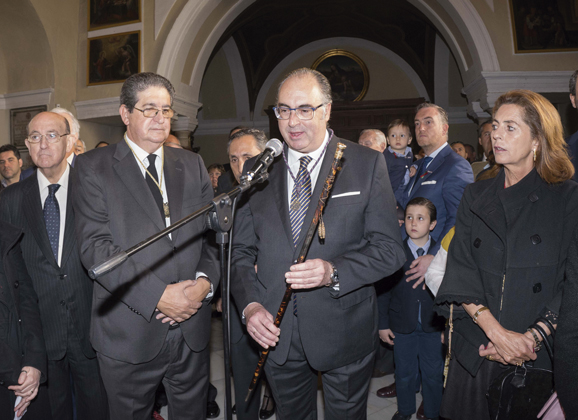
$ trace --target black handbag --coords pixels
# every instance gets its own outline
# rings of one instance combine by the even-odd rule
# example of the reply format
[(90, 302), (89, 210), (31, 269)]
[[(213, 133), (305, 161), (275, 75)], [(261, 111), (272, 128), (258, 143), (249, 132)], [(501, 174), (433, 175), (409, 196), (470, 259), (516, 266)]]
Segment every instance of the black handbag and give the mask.
[[(514, 420), (537, 419), (538, 414), (554, 392), (553, 374), (550, 370), (532, 367), (529, 363), (525, 363), (521, 366), (511, 367), (507, 369), (491, 383), (486, 394), (488, 399), (490, 418), (494, 420)], [(540, 326), (536, 324), (531, 327), (535, 329), (544, 337), (542, 343), (546, 348), (551, 360), (553, 360), (553, 353), (546, 334)]]

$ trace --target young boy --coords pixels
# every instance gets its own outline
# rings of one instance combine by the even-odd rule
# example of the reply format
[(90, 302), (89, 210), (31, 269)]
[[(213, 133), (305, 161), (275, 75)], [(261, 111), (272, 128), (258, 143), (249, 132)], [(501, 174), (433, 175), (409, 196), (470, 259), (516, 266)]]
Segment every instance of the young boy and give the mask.
[(400, 119), (396, 119), (389, 124), (387, 132), (387, 138), (389, 146), (384, 152), (391, 184), (394, 192), (402, 185), (406, 185), (410, 178), (409, 171), (414, 159), (412, 151), (409, 145), (412, 139), (410, 128), (408, 123)]
[(390, 278), (393, 285), (389, 292), (378, 295), (379, 321), (379, 337), (385, 342), (394, 346), (395, 371), (398, 411), (391, 420), (409, 420), (416, 411), (415, 391), (420, 388), (417, 382), (421, 372), (424, 413), (428, 419), (438, 419), (441, 402), (443, 385), (443, 368), (444, 360), (440, 333), (444, 327), (444, 319), (433, 312), (433, 297), (429, 291), (421, 287), (413, 288), (413, 282), (407, 283), (405, 274), (414, 259), (426, 253), (436, 243), (429, 235), (436, 225), (436, 208), (431, 201), (422, 197), (416, 197), (409, 202), (405, 211), (405, 229), (409, 237), (403, 242), (407, 260), (403, 268)]

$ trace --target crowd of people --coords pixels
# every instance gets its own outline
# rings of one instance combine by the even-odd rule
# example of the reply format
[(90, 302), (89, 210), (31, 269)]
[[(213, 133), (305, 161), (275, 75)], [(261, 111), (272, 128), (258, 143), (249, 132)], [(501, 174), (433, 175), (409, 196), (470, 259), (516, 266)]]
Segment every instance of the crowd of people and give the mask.
[[(329, 126), (332, 106), (331, 85), (321, 73), (304, 67), (290, 72), (279, 84), (274, 110), (285, 145), (281, 155), (270, 164), (268, 181), (238, 201), (231, 246), (231, 363), (236, 397), (234, 412), (239, 419), (317, 420), (318, 377), (323, 387), (325, 419), (365, 419), (371, 378), (395, 371), (395, 382), (376, 391), (380, 398), (397, 398), (397, 411), (391, 419), (490, 419), (501, 409), (514, 420), (519, 406), (493, 406), (486, 394), (511, 369), (541, 369), (552, 372), (551, 381), (567, 419), (578, 418), (578, 402), (573, 396), (578, 373), (576, 354), (578, 331), (578, 184), (574, 182), (578, 133), (565, 140), (559, 113), (545, 97), (525, 89), (506, 92), (497, 99), (490, 119), (479, 124), (478, 141), (484, 156), (478, 162), (471, 142), (449, 141), (448, 112), (434, 103), (419, 104), (412, 123), (396, 118), (384, 131), (364, 129), (356, 143), (337, 137)], [(101, 143), (87, 153), (75, 115), (60, 107), (35, 115), (28, 125), (26, 144), (34, 166), (24, 171), (19, 149), (10, 145), (0, 146), (0, 349), (0, 410), (2, 419), (159, 419), (160, 400), (166, 400), (169, 420), (216, 418), (219, 414), (215, 387), (209, 383), (209, 346), (212, 304), (222, 312), (217, 250), (203, 220), (198, 218), (146, 247), (113, 270), (89, 279), (88, 270), (164, 229), (234, 187), (267, 144), (265, 132), (242, 126), (231, 130), (227, 147), (228, 165), (208, 165), (170, 133), (174, 88), (168, 80), (152, 72), (131, 75), (122, 86), (119, 112), (126, 129), (125, 138)], [(264, 367), (264, 399), (243, 400), (262, 349), (271, 350)], [(282, 321), (274, 322), (288, 285), (293, 293)], [(321, 217), (314, 217), (322, 189), (333, 183)], [(332, 178), (334, 155), (346, 146), (336, 177)], [(570, 100), (576, 108), (576, 70), (570, 81)], [(305, 247), (308, 256), (303, 263), (294, 262)], [(318, 228), (314, 238), (305, 235), (311, 225)], [(422, 406), (416, 407), (416, 392), (422, 392)], [(552, 358), (545, 349), (555, 347)], [(530, 395), (540, 402), (544, 395)]]

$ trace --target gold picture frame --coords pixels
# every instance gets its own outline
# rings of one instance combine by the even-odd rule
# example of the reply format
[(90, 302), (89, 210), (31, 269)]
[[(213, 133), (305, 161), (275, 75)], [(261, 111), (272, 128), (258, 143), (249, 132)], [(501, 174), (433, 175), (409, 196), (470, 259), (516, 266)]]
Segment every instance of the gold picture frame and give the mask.
[(326, 52), (316, 59), (311, 68), (318, 71), (327, 77), (332, 87), (333, 100), (337, 102), (342, 101), (361, 101), (368, 91), (369, 83), (369, 73), (367, 67), (361, 58), (351, 52), (340, 49), (333, 49)]
[(122, 0), (114, 1), (92, 0), (88, 0), (88, 30), (92, 31), (112, 27), (141, 22), (142, 18), (142, 9), (141, 0)]
[(87, 86), (124, 82), (129, 76), (140, 72), (141, 50), (141, 31), (129, 32), (102, 36), (88, 39), (87, 54)]

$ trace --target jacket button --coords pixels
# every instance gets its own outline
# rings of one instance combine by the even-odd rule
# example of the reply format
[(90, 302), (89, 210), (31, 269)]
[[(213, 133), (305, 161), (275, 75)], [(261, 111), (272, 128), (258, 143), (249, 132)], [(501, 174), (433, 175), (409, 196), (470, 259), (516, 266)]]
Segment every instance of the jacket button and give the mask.
[(65, 306), (66, 304), (67, 303), (63, 300), (61, 300), (60, 303), (60, 305)]
[(541, 292), (542, 288), (541, 283), (537, 283), (535, 284), (534, 284), (533, 288), (533, 292), (536, 293), (537, 293)]
[(20, 319), (17, 320), (19, 321), (17, 322), (22, 323), (22, 320)]
[(536, 234), (531, 237), (532, 244), (536, 245), (540, 243), (541, 243), (541, 239), (539, 235), (537, 234)]
[(14, 286), (16, 288), (20, 287), (19, 286), (19, 281), (15, 281)]
[(65, 274), (61, 275), (59, 275), (59, 277), (61, 280), (65, 280), (67, 277), (67, 275)]
[(3, 386), (4, 385), (4, 381), (0, 381), (0, 386)]
[(173, 247), (173, 251), (172, 249), (173, 254), (176, 254), (177, 250), (177, 247)]
[(528, 196), (530, 197), (528, 197), (531, 202), (536, 202), (538, 199), (538, 197), (535, 192), (532, 193)]
[(482, 242), (480, 238), (476, 238), (473, 244), (475, 246), (473, 247), (479, 248), (481, 244), (481, 242)]

